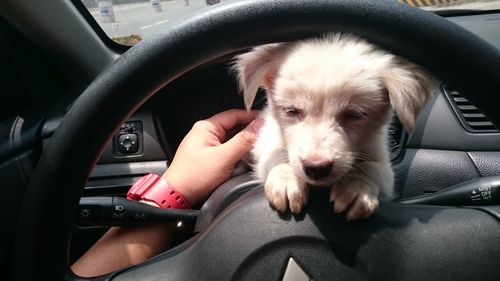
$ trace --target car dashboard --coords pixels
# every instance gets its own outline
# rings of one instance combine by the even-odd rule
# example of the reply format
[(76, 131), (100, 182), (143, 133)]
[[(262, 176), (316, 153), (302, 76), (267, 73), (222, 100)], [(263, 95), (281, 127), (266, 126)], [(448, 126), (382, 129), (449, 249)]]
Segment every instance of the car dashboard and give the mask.
[[(123, 196), (133, 183), (147, 173), (163, 174), (182, 139), (196, 121), (230, 108), (244, 108), (243, 99), (238, 93), (238, 88), (230, 67), (232, 55), (211, 62), (177, 79), (159, 91), (136, 111), (117, 131), (105, 148), (84, 189), (83, 196), (103, 196), (114, 195)], [(406, 198), (433, 193), (458, 184), (482, 177), (500, 175), (500, 132), (471, 104), (449, 85), (441, 84), (439, 89), (420, 114), (415, 131), (407, 133), (395, 117), (388, 131), (387, 142), (390, 149), (393, 168), (395, 172), (395, 188), (394, 199)], [(33, 127), (16, 131), (20, 119), (1, 123), (0, 132), (11, 137), (0, 141), (0, 159), (11, 159), (12, 151), (26, 151), (16, 156), (15, 161), (0, 163), (0, 174), (30, 174), (22, 164), (26, 161), (32, 163), (37, 157), (74, 101), (87, 85), (82, 85), (66, 93), (57, 104), (41, 111), (46, 115), (42, 124), (37, 121), (30, 122), (30, 117), (25, 115), (24, 124)], [(447, 17), (452, 21), (470, 31), (500, 49), (500, 35), (498, 28), (500, 12)], [(81, 255), (106, 229), (76, 225), (73, 238), (72, 260)], [(42, 139), (41, 146), (34, 150), (26, 149), (39, 142), (33, 140), (38, 131)], [(260, 108), (265, 102), (265, 95), (261, 92), (255, 107)], [(92, 132), (87, 132), (83, 137), (92, 138)]]

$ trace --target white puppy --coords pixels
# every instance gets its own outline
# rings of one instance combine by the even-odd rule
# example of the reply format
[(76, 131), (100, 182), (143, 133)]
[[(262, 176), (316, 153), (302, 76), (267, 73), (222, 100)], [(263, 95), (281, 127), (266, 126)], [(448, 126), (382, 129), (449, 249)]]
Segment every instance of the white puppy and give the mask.
[(379, 196), (390, 194), (393, 188), (393, 172), (390, 165), (386, 137), (386, 130), (392, 117), (391, 105), (406, 129), (411, 132), (415, 124), (417, 115), (434, 89), (435, 81), (416, 65), (386, 52), (353, 35), (345, 34), (332, 34), (320, 39), (312, 39), (289, 43), (271, 44), (257, 47), (247, 53), (237, 56), (234, 65), (247, 109), (251, 107), (259, 88), (265, 89), (268, 103), (262, 114), (265, 124), (252, 151), (255, 175), (264, 183), (265, 192), (270, 204), (282, 213), (289, 207), (294, 214), (301, 213), (302, 207), (308, 203), (308, 186), (321, 186), (332, 187), (330, 199), (334, 202), (335, 212), (347, 211), (347, 219), (368, 218), (379, 205)]

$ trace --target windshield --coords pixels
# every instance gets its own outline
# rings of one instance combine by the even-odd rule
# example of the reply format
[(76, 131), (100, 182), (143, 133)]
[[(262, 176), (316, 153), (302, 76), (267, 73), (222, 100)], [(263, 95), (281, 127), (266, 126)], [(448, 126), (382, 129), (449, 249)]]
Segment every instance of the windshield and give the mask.
[[(109, 38), (122, 45), (132, 46), (143, 38), (167, 25), (169, 21), (199, 9), (225, 1), (226, 0), (81, 0), (92, 16)], [(444, 10), (448, 11), (475, 10), (493, 10), (500, 9), (500, 0), (481, 0), (477, 1), (465, 0), (397, 0), (400, 2), (413, 6), (434, 11)]]

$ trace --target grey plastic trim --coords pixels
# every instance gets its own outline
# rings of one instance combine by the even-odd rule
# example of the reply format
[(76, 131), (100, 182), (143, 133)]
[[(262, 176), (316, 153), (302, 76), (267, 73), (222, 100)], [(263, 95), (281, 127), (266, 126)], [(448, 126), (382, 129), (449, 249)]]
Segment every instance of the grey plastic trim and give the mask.
[(155, 173), (160, 175), (166, 170), (167, 166), (167, 161), (151, 161), (149, 162), (138, 162), (122, 163), (104, 164), (96, 165), (90, 177), (91, 178), (109, 177), (143, 175), (149, 173)]
[(63, 68), (68, 78), (78, 81), (87, 81), (95, 77), (119, 55), (110, 50), (99, 38), (94, 31), (70, 1), (62, 0), (51, 0), (50, 6), (44, 1), (30, 1), (2, 0), (0, 3), (0, 14), (4, 17), (20, 31), (33, 41), (54, 55), (55, 58), (60, 58), (59, 62)]
[(414, 132), (410, 136), (406, 147), (410, 148), (439, 149), (444, 150), (493, 151), (500, 150), (500, 133), (485, 133), (477, 134), (466, 131), (461, 125), (459, 121), (450, 106), (441, 93), (433, 98), (426, 106), (419, 117), (417, 125)]
[(482, 38), (498, 48), (500, 45), (500, 34), (498, 31), (500, 20), (500, 13), (491, 13), (493, 14), (470, 15), (464, 16), (448, 17), (449, 20), (470, 31), (476, 35)]

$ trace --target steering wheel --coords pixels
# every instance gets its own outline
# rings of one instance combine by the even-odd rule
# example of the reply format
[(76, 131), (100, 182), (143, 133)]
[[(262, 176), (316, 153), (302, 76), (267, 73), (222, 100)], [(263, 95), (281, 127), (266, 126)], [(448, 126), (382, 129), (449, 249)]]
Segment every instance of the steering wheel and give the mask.
[[(496, 125), (500, 125), (500, 113), (492, 100), (500, 87), (500, 54), (498, 50), (474, 35), (438, 16), (393, 1), (349, 0), (340, 1), (318, 0), (250, 0), (223, 3), (204, 10), (194, 16), (171, 23), (161, 32), (144, 40), (126, 52), (96, 78), (74, 104), (51, 139), (36, 168), (25, 197), (18, 227), (15, 247), (14, 280), (76, 280), (69, 267), (68, 260), (69, 243), (74, 214), (87, 179), (105, 145), (119, 125), (154, 93), (178, 77), (221, 56), (259, 44), (299, 39), (333, 31), (351, 32), (364, 37), (427, 68), (430, 72), (460, 91), (483, 111)], [(498, 221), (486, 213), (471, 209), (402, 205), (395, 203), (384, 203), (370, 220), (348, 223), (342, 216), (333, 214), (330, 204), (321, 192), (312, 194), (310, 205), (301, 217), (280, 216), (270, 208), (261, 190), (257, 188), (244, 194), (222, 211), (197, 235), (178, 247), (143, 264), (109, 276), (119, 280), (289, 280), (289, 276), (319, 280), (381, 279), (386, 280), (492, 280), (498, 278), (500, 249)]]

